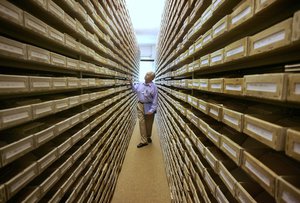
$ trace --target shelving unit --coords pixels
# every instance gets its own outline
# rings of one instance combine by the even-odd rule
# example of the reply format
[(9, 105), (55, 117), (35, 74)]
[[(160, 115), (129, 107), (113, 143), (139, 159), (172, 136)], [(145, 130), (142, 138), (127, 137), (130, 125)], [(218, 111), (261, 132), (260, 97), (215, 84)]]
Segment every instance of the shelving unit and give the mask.
[(159, 128), (172, 200), (176, 202), (300, 202), (300, 189), (298, 183), (300, 171), (299, 156), (299, 133), (300, 103), (298, 87), (300, 83), (299, 76), (299, 17), (300, 3), (277, 0), (241, 0), (233, 1), (221, 0), (203, 1), (199, 0), (182, 2), (174, 0), (166, 2), (157, 51), (156, 71), (158, 88), (160, 92), (158, 118), (160, 123)]
[(0, 120), (0, 202), (109, 202), (112, 196), (133, 129), (136, 116), (135, 110), (136, 100), (127, 81), (128, 77), (138, 78), (139, 51), (137, 43), (124, 1), (48, 0), (13, 0), (0, 2), (0, 93), (1, 97)]

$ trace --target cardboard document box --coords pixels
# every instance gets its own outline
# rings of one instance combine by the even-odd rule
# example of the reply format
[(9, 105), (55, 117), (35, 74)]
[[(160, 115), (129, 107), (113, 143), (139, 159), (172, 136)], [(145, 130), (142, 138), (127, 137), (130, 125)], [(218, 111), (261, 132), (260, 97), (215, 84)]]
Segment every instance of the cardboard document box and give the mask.
[(194, 52), (196, 52), (200, 50), (201, 48), (202, 50), (202, 36), (201, 36), (195, 41), (194, 46)]
[(229, 45), (225, 47), (224, 52), (224, 61), (226, 62), (240, 59), (244, 57), (248, 56), (248, 50), (249, 42), (248, 36), (237, 41), (232, 43)]
[(200, 58), (200, 69), (204, 67), (208, 67), (209, 66), (210, 58), (210, 54), (208, 54)]
[(60, 89), (64, 90), (62, 89), (67, 89), (68, 87), (68, 82), (67, 78), (63, 78), (53, 77), (52, 79), (53, 85), (53, 89)]
[(53, 86), (52, 77), (39, 77), (29, 76), (30, 85), (30, 89), (32, 92), (37, 91), (48, 91), (52, 90)]
[(57, 43), (62, 44), (60, 45), (64, 45), (65, 41), (64, 37), (64, 33), (61, 32), (49, 26), (48, 27), (48, 37)]
[[(42, 194), (46, 194), (55, 184), (55, 183), (59, 181), (61, 177), (60, 169), (51, 168), (48, 173), (46, 177), (43, 177), (46, 179), (40, 184), (41, 192)], [(39, 178), (41, 178), (40, 176)]]
[(292, 29), (292, 18), (290, 18), (277, 24), (259, 33), (254, 35), (249, 38), (249, 52), (250, 50), (249, 55), (253, 55), (271, 51), (288, 45), (291, 43)]
[(211, 18), (213, 14), (212, 5), (210, 5), (203, 13), (201, 16), (201, 23), (202, 25), (206, 22)]
[(218, 65), (223, 63), (224, 59), (224, 49), (219, 49), (221, 50), (218, 50), (210, 54), (210, 66), (213, 66)]
[(299, 24), (300, 18), (300, 11), (296, 11), (298, 12), (294, 13), (293, 19), (292, 30), (292, 39), (293, 43), (294, 41), (298, 41), (300, 38), (300, 22)]
[(0, 94), (3, 94), (28, 92), (30, 91), (29, 80), (30, 79), (26, 76), (7, 75), (2, 75), (1, 73), (0, 78)]
[(79, 70), (79, 61), (78, 60), (66, 57), (66, 67), (73, 70)]
[(215, 78), (213, 79), (209, 79), (209, 91), (212, 92), (216, 92), (223, 93), (224, 85), (224, 78)]
[(293, 129), (288, 129), (287, 131), (286, 144), (285, 149), (285, 153), (289, 156), (299, 161), (300, 159), (300, 130), (297, 128)]
[(24, 106), (6, 109), (0, 110), (0, 128), (3, 129), (9, 127), (15, 126), (32, 120), (32, 110), (30, 105), (26, 105), (28, 106)]
[(288, 101), (295, 102), (299, 103), (300, 101), (300, 74), (293, 73), (295, 74), (289, 74), (288, 76), (288, 80), (287, 99)]
[(77, 33), (79, 33), (82, 37), (86, 37), (86, 30), (80, 22), (76, 19), (76, 27)]
[(243, 23), (252, 17), (253, 17), (254, 13), (254, 1), (256, 0), (246, 0), (236, 8), (230, 15), (230, 30), (231, 30), (239, 25)]
[(66, 67), (66, 57), (62, 55), (51, 52), (50, 55), (50, 63), (55, 66), (64, 67)]
[(21, 59), (26, 60), (27, 58), (27, 52), (26, 45), (17, 41), (13, 40), (0, 36), (0, 56), (5, 57)]
[(283, 176), (278, 178), (277, 183), (277, 187), (276, 202), (298, 202), (300, 198), (300, 191), (299, 184), (298, 184), (300, 181), (299, 176), (292, 176), (286, 175), (288, 176)]
[(286, 98), (287, 91), (288, 75), (283, 73), (279, 73), (277, 74), (268, 74), (254, 75), (250, 75), (244, 76), (244, 94), (248, 96), (254, 96), (254, 97), (270, 99), (284, 101)]
[(213, 30), (211, 29), (209, 30), (205, 33), (203, 34), (202, 39), (202, 47), (203, 47), (210, 43), (213, 39)]
[[(76, 20), (72, 17), (70, 16), (66, 13), (64, 13), (64, 23), (70, 28), (74, 31), (76, 31)], [(70, 2), (72, 1), (68, 1), (66, 2)]]
[(262, 10), (266, 8), (278, 0), (256, 0), (255, 3), (255, 13), (261, 12)]
[(44, 49), (28, 45), (27, 44), (28, 60), (30, 61), (34, 61), (43, 63), (48, 64), (50, 63), (50, 52)]
[(65, 43), (64, 41), (65, 46), (67, 46), (67, 47), (72, 49), (73, 50), (78, 51), (78, 42), (72, 37), (66, 34), (64, 34)]
[(39, 172), (41, 173), (45, 170), (54, 162), (59, 158), (57, 150), (57, 148), (55, 148), (52, 146), (48, 146), (44, 149), (42, 149), (37, 152), (40, 155), (38, 156), (43, 156), (37, 161)]
[(39, 19), (26, 12), (24, 12), (24, 24), (25, 28), (26, 28), (31, 31), (45, 37), (48, 37), (48, 25)]
[(215, 24), (212, 29), (213, 31), (212, 30), (213, 39), (214, 39), (223, 34), (229, 30), (229, 16), (227, 15), (224, 17)]
[(36, 147), (38, 147), (44, 144), (55, 137), (56, 137), (55, 125), (51, 125), (53, 126), (44, 126), (39, 129), (39, 132), (35, 133), (34, 135), (35, 143)]
[(224, 82), (223, 93), (227, 94), (238, 95), (243, 95), (244, 85), (244, 78), (224, 78)]
[(55, 18), (61, 19), (62, 22), (64, 18), (64, 10), (61, 8), (55, 3), (51, 0), (48, 0), (47, 3), (48, 12), (55, 16), (57, 17)]
[(30, 105), (32, 106), (33, 119), (41, 118), (42, 117), (53, 114), (55, 111), (54, 105), (53, 101), (46, 101), (48, 102), (43, 102), (35, 104)]
[(18, 24), (19, 25), (23, 26), (23, 10), (19, 8), (11, 3), (7, 1), (1, 1), (0, 4), (0, 18), (5, 19), (7, 21)]

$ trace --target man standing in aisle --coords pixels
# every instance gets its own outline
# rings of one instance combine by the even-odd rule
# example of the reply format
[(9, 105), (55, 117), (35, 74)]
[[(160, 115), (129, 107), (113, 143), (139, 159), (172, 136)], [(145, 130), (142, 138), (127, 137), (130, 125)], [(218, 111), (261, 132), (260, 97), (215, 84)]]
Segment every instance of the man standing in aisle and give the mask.
[(154, 116), (156, 112), (158, 100), (158, 91), (156, 85), (152, 82), (155, 77), (155, 73), (153, 72), (147, 72), (144, 78), (145, 79), (145, 83), (140, 83), (133, 85), (131, 79), (130, 81), (133, 91), (137, 94), (138, 102), (137, 107), (139, 123), (140, 130), (141, 136), (141, 140), (139, 144), (136, 146), (139, 148), (147, 145), (152, 142), (151, 138), (153, 121), (154, 121)]

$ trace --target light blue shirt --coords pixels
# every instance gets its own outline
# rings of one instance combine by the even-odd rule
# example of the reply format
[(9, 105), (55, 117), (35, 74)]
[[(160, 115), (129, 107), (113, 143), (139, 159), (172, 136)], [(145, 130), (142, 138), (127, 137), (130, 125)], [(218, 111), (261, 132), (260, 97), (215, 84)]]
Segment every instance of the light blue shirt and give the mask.
[(151, 83), (140, 83), (133, 85), (132, 86), (132, 90), (137, 94), (138, 100), (139, 101), (143, 103), (144, 103), (144, 113), (150, 112), (152, 113), (156, 112), (157, 108), (158, 98), (158, 90), (156, 86), (153, 82), (149, 82)]

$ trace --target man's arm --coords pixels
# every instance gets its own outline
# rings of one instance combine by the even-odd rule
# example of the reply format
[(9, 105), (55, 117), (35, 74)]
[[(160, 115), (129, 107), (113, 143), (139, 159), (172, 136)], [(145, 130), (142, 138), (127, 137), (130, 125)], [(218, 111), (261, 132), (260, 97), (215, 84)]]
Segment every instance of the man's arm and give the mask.
[(154, 91), (154, 96), (152, 104), (150, 109), (149, 112), (146, 113), (146, 115), (151, 115), (157, 110), (158, 102), (158, 91), (156, 85)]

